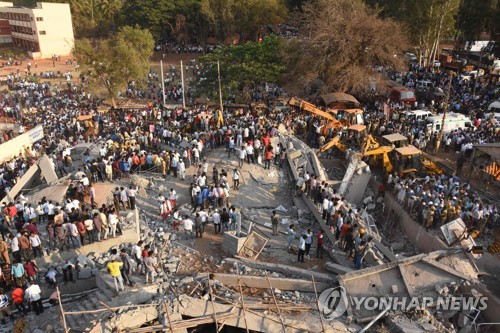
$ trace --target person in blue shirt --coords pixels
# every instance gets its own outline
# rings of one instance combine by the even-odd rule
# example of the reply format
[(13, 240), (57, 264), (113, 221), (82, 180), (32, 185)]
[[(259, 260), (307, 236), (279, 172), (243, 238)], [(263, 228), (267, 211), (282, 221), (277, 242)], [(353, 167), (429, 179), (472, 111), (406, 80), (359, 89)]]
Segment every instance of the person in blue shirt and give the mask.
[(24, 268), (22, 264), (16, 260), (13, 263), (11, 270), (12, 276), (15, 282), (15, 286), (21, 287), (24, 285), (25, 273), (25, 272)]

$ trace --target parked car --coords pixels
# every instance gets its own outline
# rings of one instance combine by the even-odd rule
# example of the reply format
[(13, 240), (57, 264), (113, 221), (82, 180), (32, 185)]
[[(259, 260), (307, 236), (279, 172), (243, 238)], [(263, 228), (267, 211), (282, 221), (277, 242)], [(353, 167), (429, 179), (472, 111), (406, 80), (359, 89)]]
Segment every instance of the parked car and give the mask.
[(434, 68), (438, 68), (441, 67), (441, 64), (439, 60), (434, 60), (433, 62), (433, 66)]

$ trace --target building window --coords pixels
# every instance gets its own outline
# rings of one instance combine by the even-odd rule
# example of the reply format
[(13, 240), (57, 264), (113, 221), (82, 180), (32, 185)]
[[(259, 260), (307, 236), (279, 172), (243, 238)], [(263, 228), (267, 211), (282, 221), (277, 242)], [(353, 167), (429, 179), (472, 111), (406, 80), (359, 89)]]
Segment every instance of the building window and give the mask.
[(36, 17), (36, 21), (43, 21), (43, 17)]
[(39, 31), (39, 35), (46, 35), (46, 31)]

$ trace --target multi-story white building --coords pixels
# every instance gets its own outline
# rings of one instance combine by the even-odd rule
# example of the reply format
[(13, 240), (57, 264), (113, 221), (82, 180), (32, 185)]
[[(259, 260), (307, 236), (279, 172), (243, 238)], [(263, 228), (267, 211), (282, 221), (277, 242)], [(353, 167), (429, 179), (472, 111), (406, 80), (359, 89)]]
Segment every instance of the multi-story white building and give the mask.
[(6, 2), (0, 1), (0, 19), (5, 19), (9, 21), (12, 33), (12, 43), (16, 46), (29, 51), (33, 58), (50, 58), (54, 55), (61, 56), (65, 56), (71, 54), (74, 44), (74, 36), (70, 8), (69, 4), (38, 2), (35, 8), (30, 8), (14, 6), (12, 2)]

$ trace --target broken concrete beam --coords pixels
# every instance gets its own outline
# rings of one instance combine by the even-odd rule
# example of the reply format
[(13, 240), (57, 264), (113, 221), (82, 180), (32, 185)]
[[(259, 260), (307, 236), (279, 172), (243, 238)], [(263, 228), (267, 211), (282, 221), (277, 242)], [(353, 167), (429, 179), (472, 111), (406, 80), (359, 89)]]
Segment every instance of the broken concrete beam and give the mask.
[(350, 268), (345, 266), (329, 262), (325, 265), (325, 269), (334, 273), (339, 274), (344, 274), (352, 271), (354, 270)]
[(237, 259), (231, 258), (224, 259), (228, 262), (232, 263), (237, 262), (241, 262), (255, 269), (262, 269), (280, 273), (290, 276), (297, 276), (304, 279), (310, 280), (313, 275), (316, 282), (320, 282), (329, 283), (335, 282), (336, 278), (328, 274), (302, 269), (288, 265), (272, 263), (260, 262), (236, 256)]
[(319, 181), (327, 181), (328, 179), (323, 167), (320, 162), (316, 154), (312, 152), (309, 155), (309, 159), (311, 162), (312, 168), (313, 166), (314, 173), (317, 177), (318, 182)]
[(157, 304), (153, 304), (149, 307), (141, 307), (137, 309), (130, 311), (123, 312), (117, 317), (112, 320), (110, 324), (116, 330), (120, 330), (140, 327), (146, 323), (158, 318)]
[[(182, 316), (194, 317), (212, 316), (214, 312), (219, 316), (233, 312), (235, 316), (228, 317), (225, 321), (225, 326), (232, 326), (259, 332), (283, 332), (283, 327), (279, 318), (269, 315), (260, 315), (256, 312), (251, 312), (247, 310), (244, 315), (242, 308), (235, 308), (231, 305), (222, 304), (215, 302), (211, 306), (210, 302), (202, 299), (197, 299), (184, 295), (180, 295), (178, 299), (180, 303), (179, 310)], [(307, 323), (302, 320), (294, 320), (286, 318), (283, 319), (284, 325), (287, 327), (286, 332), (322, 332), (321, 324), (319, 320), (314, 317), (309, 317)]]
[(302, 155), (301, 151), (295, 150), (294, 150), (290, 152), (289, 151), (288, 155), (292, 160), (297, 158), (301, 156)]
[[(314, 286), (312, 280), (305, 280), (282, 278), (275, 278), (269, 277), (272, 286), (281, 290), (305, 292), (314, 292)], [(242, 285), (248, 287), (264, 289), (269, 289), (269, 284), (267, 279), (263, 276), (240, 275), (239, 279)], [(239, 287), (238, 280), (238, 276), (234, 274), (225, 274), (215, 273), (215, 279), (216, 279), (226, 286)], [(316, 282), (316, 288), (318, 292), (321, 292), (331, 286), (330, 284), (321, 282)], [(206, 274), (201, 274), (196, 278), (206, 278)]]

